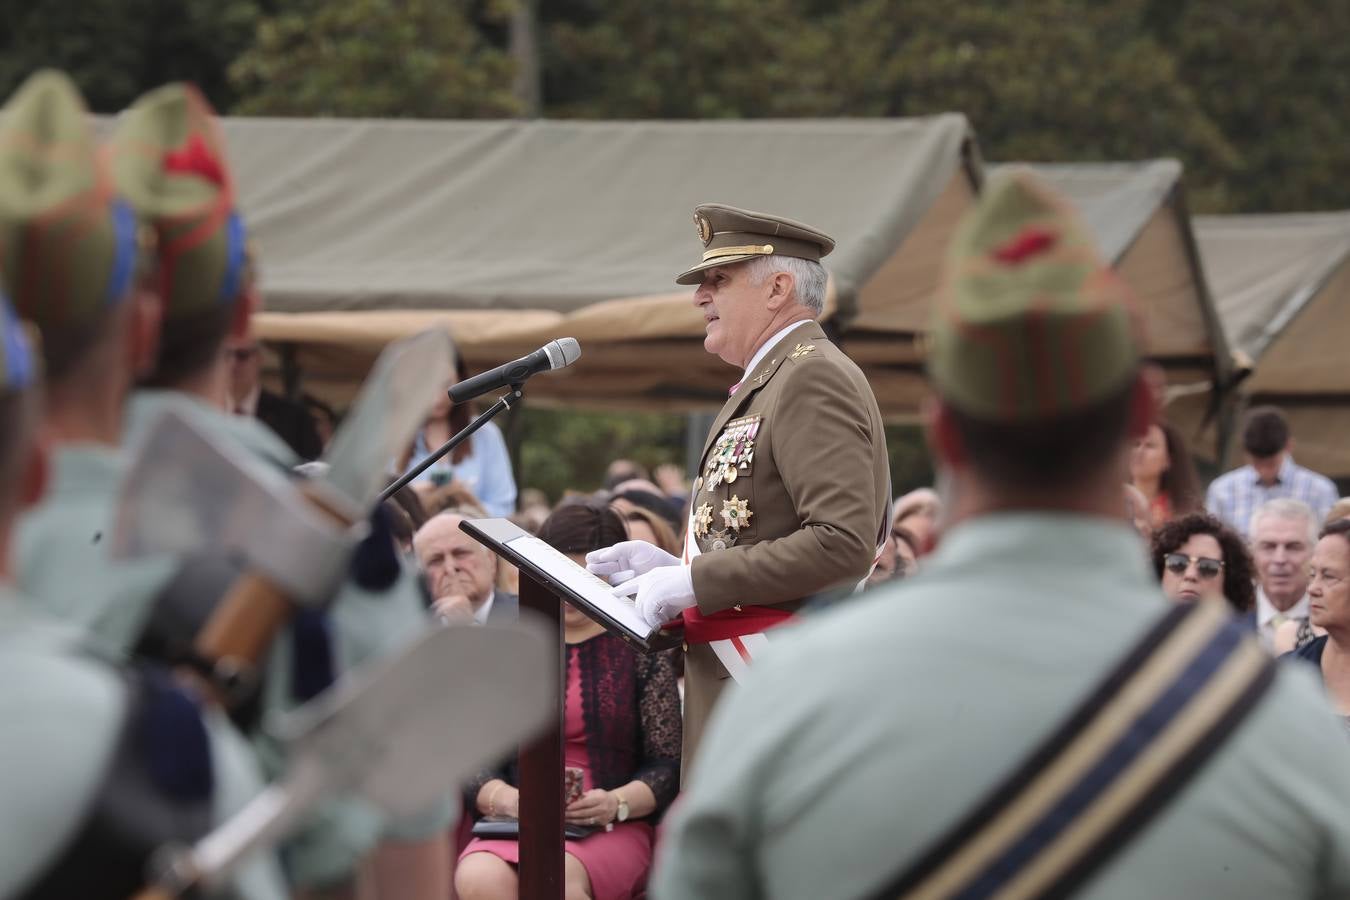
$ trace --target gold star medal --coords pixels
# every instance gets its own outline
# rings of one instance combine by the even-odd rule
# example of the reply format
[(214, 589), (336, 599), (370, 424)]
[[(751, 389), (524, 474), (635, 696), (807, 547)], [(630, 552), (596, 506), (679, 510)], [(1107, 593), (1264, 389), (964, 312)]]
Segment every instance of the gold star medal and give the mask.
[(749, 508), (749, 501), (740, 499), (736, 494), (729, 499), (724, 501), (721, 512), (721, 516), (727, 528), (733, 531), (739, 531), (742, 527), (747, 527), (753, 514)]
[(711, 504), (703, 503), (696, 510), (694, 523), (695, 527), (695, 537), (701, 538), (707, 534), (711, 526), (713, 517)]

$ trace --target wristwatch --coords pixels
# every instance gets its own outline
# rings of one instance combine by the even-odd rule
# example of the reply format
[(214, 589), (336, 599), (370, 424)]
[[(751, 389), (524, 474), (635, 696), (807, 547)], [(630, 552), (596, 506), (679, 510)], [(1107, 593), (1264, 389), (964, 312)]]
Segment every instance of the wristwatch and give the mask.
[(612, 793), (616, 799), (618, 804), (616, 818), (616, 822), (624, 822), (630, 817), (630, 809), (627, 800), (620, 794), (616, 790)]

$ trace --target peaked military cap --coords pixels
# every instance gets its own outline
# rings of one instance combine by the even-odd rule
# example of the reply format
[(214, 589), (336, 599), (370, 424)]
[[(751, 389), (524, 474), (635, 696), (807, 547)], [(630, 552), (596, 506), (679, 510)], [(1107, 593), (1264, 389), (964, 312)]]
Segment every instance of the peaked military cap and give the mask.
[(835, 241), (823, 232), (793, 220), (719, 204), (701, 204), (694, 209), (694, 221), (705, 249), (700, 263), (679, 275), (675, 282), (679, 284), (700, 284), (703, 279), (702, 272), (708, 268), (741, 262), (760, 256), (776, 255), (796, 257), (817, 262), (833, 250)]
[(194, 86), (178, 82), (147, 93), (120, 117), (111, 142), (112, 168), (117, 188), (151, 229), (157, 284), (163, 301), (166, 322), (195, 317), (235, 303), (245, 285), (246, 239), (243, 222), (237, 211), (233, 181), (225, 159), (223, 139), (211, 106)]
[(953, 407), (973, 417), (993, 422), (1024, 422), (1050, 419), (1086, 409), (1124, 388), (1140, 364), (1140, 341), (1129, 289), (1101, 259), (1092, 238), (1071, 207), (1026, 171), (1018, 170), (990, 179), (979, 201), (958, 227), (949, 249), (929, 335), (927, 369), (935, 388)]
[(33, 74), (10, 99), (0, 119), (0, 273), (19, 316), (53, 336), (85, 334), (129, 294), (137, 258), (135, 217), (128, 206), (114, 196), (112, 180), (99, 156), (82, 96), (64, 73), (46, 70)]

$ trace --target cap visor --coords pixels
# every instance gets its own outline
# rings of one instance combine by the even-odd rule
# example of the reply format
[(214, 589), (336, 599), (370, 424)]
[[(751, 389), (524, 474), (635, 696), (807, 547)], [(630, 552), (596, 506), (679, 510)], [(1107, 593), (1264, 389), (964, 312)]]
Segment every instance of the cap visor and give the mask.
[(745, 255), (728, 256), (706, 261), (682, 273), (675, 279), (675, 283), (682, 285), (698, 285), (704, 280), (702, 273), (710, 268), (734, 264), (757, 258), (756, 254), (743, 254)]

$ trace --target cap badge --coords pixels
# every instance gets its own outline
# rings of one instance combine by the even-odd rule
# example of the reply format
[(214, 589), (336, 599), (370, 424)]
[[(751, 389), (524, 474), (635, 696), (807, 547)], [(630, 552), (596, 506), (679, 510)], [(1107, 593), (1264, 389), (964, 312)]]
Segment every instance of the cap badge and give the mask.
[(200, 134), (194, 133), (181, 148), (164, 153), (163, 164), (164, 170), (171, 173), (195, 174), (223, 188), (226, 183), (226, 176), (220, 162), (208, 146)]
[(1042, 227), (1028, 226), (1012, 238), (992, 251), (993, 255), (998, 262), (1010, 266), (1018, 266), (1030, 258), (1050, 250), (1059, 238), (1054, 232)]
[(699, 238), (703, 245), (706, 247), (713, 237), (713, 231), (711, 223), (707, 216), (700, 212), (695, 212), (694, 219), (697, 229)]

